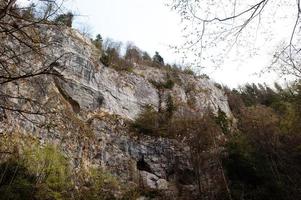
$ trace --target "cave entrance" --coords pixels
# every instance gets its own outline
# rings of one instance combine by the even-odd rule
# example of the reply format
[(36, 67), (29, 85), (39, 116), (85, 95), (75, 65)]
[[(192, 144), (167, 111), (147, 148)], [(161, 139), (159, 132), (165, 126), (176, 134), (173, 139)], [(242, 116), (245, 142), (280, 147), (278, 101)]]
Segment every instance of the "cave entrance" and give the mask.
[(137, 169), (141, 171), (145, 171), (151, 173), (152, 173), (152, 171), (150, 165), (146, 162), (145, 161), (143, 156), (141, 159), (137, 161)]

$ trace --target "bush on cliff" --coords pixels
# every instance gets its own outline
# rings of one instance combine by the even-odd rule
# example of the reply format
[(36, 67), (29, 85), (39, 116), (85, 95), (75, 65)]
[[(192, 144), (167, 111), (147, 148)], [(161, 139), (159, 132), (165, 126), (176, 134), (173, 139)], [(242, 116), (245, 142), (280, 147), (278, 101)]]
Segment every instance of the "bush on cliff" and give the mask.
[(84, 175), (84, 179), (88, 180), (80, 187), (76, 200), (77, 199), (90, 200), (113, 200), (118, 198), (117, 192), (121, 197), (121, 186), (118, 180), (114, 176), (102, 169), (98, 168), (91, 168), (88, 173)]
[(0, 183), (0, 191), (3, 191), (3, 195), (0, 196), (0, 199), (35, 199), (39, 200), (50, 199), (56, 200), (65, 199), (69, 199), (70, 195), (69, 191), (72, 187), (71, 176), (67, 159), (59, 152), (55, 146), (49, 145), (43, 148), (39, 147), (34, 143), (32, 147), (23, 149), (24, 152), (18, 157), (13, 157), (0, 165), (1, 182)]

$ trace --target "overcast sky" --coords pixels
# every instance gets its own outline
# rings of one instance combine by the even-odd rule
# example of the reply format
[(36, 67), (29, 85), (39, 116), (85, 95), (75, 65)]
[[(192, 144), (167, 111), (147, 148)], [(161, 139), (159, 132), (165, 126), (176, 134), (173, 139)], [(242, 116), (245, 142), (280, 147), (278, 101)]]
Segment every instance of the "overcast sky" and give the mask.
[[(67, 0), (67, 8), (79, 15), (75, 19), (75, 27), (83, 27), (88, 28), (93, 37), (99, 32), (104, 38), (108, 37), (125, 43), (129, 41), (132, 42), (141, 49), (153, 55), (155, 51), (159, 51), (166, 61), (172, 64), (181, 62), (180, 56), (174, 53), (169, 45), (179, 44), (182, 39), (181, 25), (179, 16), (173, 12), (165, 4), (167, 0)], [(204, 72), (217, 82), (233, 87), (249, 82), (265, 82), (269, 84), (275, 81), (280, 81), (276, 75), (269, 74), (265, 74), (260, 77), (253, 73), (258, 73), (262, 69), (271, 63), (272, 54), (280, 41), (286, 39), (290, 32), (290, 22), (283, 20), (268, 29), (275, 32), (278, 36), (273, 39), (269, 38), (268, 40), (259, 37), (259, 39), (253, 43), (259, 43), (260, 49), (255, 56), (249, 56), (248, 52), (245, 52), (243, 46), (239, 50), (234, 49), (219, 69), (205, 69)]]
[(147, 51), (151, 54), (155, 54), (155, 51), (159, 51), (165, 59), (170, 62), (174, 62), (178, 60), (169, 48), (169, 44), (173, 44), (181, 39), (180, 19), (176, 13), (170, 12), (170, 9), (163, 4), (164, 0), (69, 0), (68, 4), (72, 10), (81, 15), (75, 18), (75, 26), (89, 26), (90, 31), (93, 35), (100, 33), (104, 38), (107, 37), (124, 42), (134, 42), (140, 49)]

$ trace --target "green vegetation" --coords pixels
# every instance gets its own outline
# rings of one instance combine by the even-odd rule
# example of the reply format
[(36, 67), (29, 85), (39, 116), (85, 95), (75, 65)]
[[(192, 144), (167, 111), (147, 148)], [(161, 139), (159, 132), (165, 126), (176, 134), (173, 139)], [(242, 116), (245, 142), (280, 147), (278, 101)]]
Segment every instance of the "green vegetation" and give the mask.
[(195, 76), (195, 72), (190, 68), (186, 68), (182, 71), (186, 74), (187, 74)]
[[(233, 128), (225, 113), (219, 108), (216, 117), (210, 111), (200, 114), (187, 109), (176, 113), (177, 107), (172, 95), (164, 96), (162, 90), (172, 90), (175, 84), (185, 85), (185, 93), (189, 96), (188, 103), (193, 109), (195, 105), (194, 96), (196, 92), (193, 83), (181, 83), (180, 73), (195, 75), (191, 69), (167, 65), (162, 57), (157, 51), (153, 57), (130, 44), (126, 48), (125, 55), (121, 55), (122, 43), (103, 39), (99, 34), (92, 42), (100, 52), (100, 61), (106, 66), (119, 71), (132, 72), (137, 65), (160, 68), (167, 75), (164, 82), (149, 81), (158, 89), (160, 98), (166, 97), (165, 107), (161, 108), (161, 101), (158, 111), (148, 106), (131, 127), (140, 134), (177, 139), (190, 147), (193, 180), (183, 180), (192, 184), (197, 184), (200, 199), (263, 200), (301, 200), (301, 83), (295, 83), (284, 88), (276, 83), (273, 90), (270, 86), (259, 84), (249, 84), (234, 90), (224, 88), (229, 100), (229, 104), (237, 122)], [(0, 133), (0, 200), (24, 200), (113, 199), (136, 199), (141, 195), (151, 198), (166, 198), (160, 191), (141, 188), (128, 189), (121, 185), (117, 178), (101, 168), (86, 169), (81, 172), (72, 171), (70, 162), (56, 146), (47, 144), (43, 145), (32, 139), (26, 139), (22, 135), (9, 141), (6, 137), (10, 136)], [(29, 110), (19, 110), (24, 106), (18, 105), (19, 101), (33, 108), (39, 100), (21, 95), (25, 80), (42, 75), (50, 75), (54, 67), (64, 60), (52, 60), (43, 54), (52, 43), (52, 35), (40, 30), (41, 26), (46, 30), (54, 25), (72, 27), (74, 15), (70, 12), (58, 15), (55, 1), (45, 1), (44, 7), (39, 8), (32, 4), (25, 8), (21, 8), (12, 1), (1, 1), (1, 30), (4, 39), (0, 43), (3, 50), (0, 57), (2, 69), (1, 74), (2, 84), (11, 83), (17, 91), (6, 88), (2, 89), (1, 114), (2, 121), (7, 116), (15, 116), (9, 112), (15, 111), (25, 117), (30, 114), (38, 114)], [(69, 98), (62, 90), (58, 88), (64, 98), (72, 107), (74, 112), (68, 109), (63, 109), (54, 114), (49, 123), (42, 127), (49, 131), (57, 129), (68, 133), (64, 139), (68, 139), (69, 132), (78, 140), (85, 141), (95, 136), (87, 123), (78, 117), (80, 110), (78, 103)], [(297, 47), (287, 56), (283, 57), (276, 53), (274, 57), (283, 61), (281, 73), (295, 74), (299, 78), (300, 72), (291, 55), (301, 52)], [(268, 1), (266, 0), (247, 10), (258, 16)], [(41, 64), (53, 63), (36, 70), (32, 58), (38, 58)], [(182, 7), (177, 4), (176, 8), (192, 9), (191, 5)], [(208, 75), (200, 75), (201, 78), (209, 79)], [(224, 89), (220, 84), (214, 84), (217, 88)], [(190, 12), (181, 12), (184, 18)], [(225, 21), (234, 19), (229, 16)], [(245, 16), (244, 11), (238, 16)], [(37, 105), (39, 112), (42, 107)], [(287, 67), (292, 64), (293, 68)], [(7, 38), (12, 38), (10, 42)]]
[(170, 93), (167, 97), (166, 102), (166, 109), (167, 117), (170, 118), (173, 116), (175, 110), (176, 112), (177, 108), (171, 94)]
[(69, 13), (59, 15), (56, 17), (55, 22), (59, 24), (60, 25), (64, 25), (70, 27), (72, 27), (73, 20), (74, 16), (74, 14), (70, 12), (67, 12)]
[[(104, 169), (95, 167), (81, 170), (76, 172), (72, 171), (69, 160), (62, 154), (56, 146), (52, 145), (47, 145), (43, 147), (33, 138), (26, 136), (21, 136), (15, 133), (14, 136), (2, 137), (0, 141), (0, 154), (1, 158), (0, 169), (0, 200), (80, 200), (109, 200), (118, 199), (131, 200), (140, 197), (141, 195), (152, 198), (157, 197), (165, 197), (161, 191), (155, 190), (151, 190), (134, 186), (124, 185), (114, 176)], [(2, 155), (7, 154), (6, 157)]]
[[(123, 55), (121, 50), (124, 46), (121, 42), (117, 42), (110, 39), (103, 40), (100, 34), (97, 34), (95, 39), (91, 39), (92, 43), (94, 44), (96, 48), (100, 50), (101, 54), (99, 59), (101, 63), (108, 67), (111, 67), (118, 71), (124, 71), (133, 72), (134, 66), (138, 65), (158, 68), (166, 70), (167, 73), (176, 79), (179, 73), (182, 73), (196, 76), (194, 72), (191, 68), (186, 67), (182, 67), (175, 64), (173, 65), (165, 64), (162, 56), (156, 51), (155, 54), (152, 58), (148, 53), (141, 50), (133, 44), (129, 43), (125, 46), (125, 55)], [(176, 80), (172, 81), (168, 80), (165, 87), (171, 88)], [(181, 81), (177, 80), (178, 84)]]
[(136, 120), (132, 124), (132, 128), (139, 133), (142, 134), (154, 136), (158, 136), (170, 138), (181, 139), (185, 137), (192, 137), (196, 134), (198, 134), (202, 131), (197, 128), (205, 127), (203, 121), (206, 117), (206, 121), (210, 121), (210, 124), (214, 124), (214, 126), (219, 127), (215, 121), (216, 117), (209, 111), (204, 116), (198, 115), (192, 112), (187, 112), (184, 114), (179, 115), (174, 113), (177, 108), (174, 104), (171, 96), (168, 96), (167, 101), (167, 105), (165, 109), (159, 112), (148, 106), (144, 110)]
[(117, 71), (125, 71), (132, 72), (133, 70), (133, 65), (134, 63), (124, 57), (120, 55), (121, 47), (121, 43), (115, 42), (111, 40), (107, 39), (104, 43), (102, 40), (101, 36), (99, 34), (98, 37), (92, 42), (97, 46), (95, 47), (101, 48), (101, 55), (100, 60), (105, 66), (114, 68)]
[(153, 62), (160, 65), (164, 65), (164, 61), (163, 57), (158, 53), (160, 52), (155, 52), (155, 55), (153, 57)]
[(166, 103), (166, 108), (163, 109), (159, 111), (157, 111), (153, 108), (150, 106), (146, 106), (144, 110), (137, 119), (133, 122), (131, 127), (137, 132), (143, 134), (154, 136), (157, 136), (170, 137), (169, 132), (168, 133), (169, 126), (173, 117), (173, 115), (177, 108), (171, 95), (170, 94), (167, 96)]
[(210, 79), (210, 77), (206, 74), (202, 74), (201, 73), (200, 78), (205, 79), (211, 80)]
[(101, 51), (103, 50), (103, 39), (101, 35), (99, 34), (97, 34), (95, 40), (92, 40), (92, 42), (95, 46), (95, 47)]
[(174, 87), (175, 83), (175, 81), (168, 75), (167, 74), (167, 79), (163, 82), (160, 81), (160, 82), (152, 80), (150, 80), (150, 82), (155, 88), (159, 90), (166, 89), (172, 89)]
[[(246, 200), (273, 200), (300, 199), (301, 177), (301, 131), (301, 88), (299, 84), (294, 84), (286, 88), (277, 87), (276, 91), (267, 86), (257, 87), (254, 83), (233, 91), (224, 88), (229, 100), (230, 107), (237, 121), (235, 127), (231, 127), (231, 122), (220, 108), (215, 116), (209, 112), (203, 116), (199, 116), (195, 113), (187, 112), (180, 115), (177, 113), (167, 114), (169, 109), (158, 112), (148, 107), (133, 124), (139, 133), (154, 136), (160, 136), (177, 139), (181, 141), (184, 139), (190, 146), (190, 150), (193, 156), (192, 162), (196, 180), (199, 186), (200, 198), (204, 198), (208, 194), (214, 193), (218, 196), (224, 196), (220, 199)], [(204, 182), (204, 172), (209, 177), (215, 174), (212, 182)], [(217, 150), (219, 146), (224, 148), (224, 153), (214, 152), (208, 153), (212, 148)], [(209, 169), (205, 167), (209, 163), (217, 163)], [(221, 139), (222, 132), (227, 139)]]
[(218, 124), (224, 134), (228, 134), (230, 131), (229, 119), (228, 118), (225, 112), (224, 112), (219, 108), (218, 107), (218, 112), (216, 117), (215, 118), (216, 123)]
[[(209, 111), (201, 115), (188, 111), (180, 114), (178, 113), (171, 115), (165, 115), (167, 110), (163, 113), (157, 112), (152, 109), (147, 108), (133, 124), (133, 127), (141, 134), (164, 137), (185, 141), (186, 144), (190, 146), (191, 159), (191, 163), (193, 167), (192, 173), (194, 177), (190, 178), (186, 177), (178, 180), (179, 184), (184, 181), (190, 184), (195, 184), (198, 186), (199, 196), (200, 199), (204, 199), (209, 195), (217, 195), (225, 190), (225, 180), (224, 180), (221, 172), (220, 151), (211, 152), (212, 149), (218, 149), (218, 146), (222, 144), (222, 140), (218, 139), (222, 134), (222, 130), (216, 122), (216, 117)], [(211, 164), (213, 163), (217, 163), (216, 165)], [(207, 168), (209, 164), (211, 167)]]
[(134, 189), (127, 191), (124, 195), (122, 199), (123, 200), (132, 200), (137, 199), (142, 196), (147, 198), (150, 199), (155, 199), (170, 200), (171, 198), (167, 196), (161, 191), (153, 189), (141, 188), (134, 188)]
[(0, 187), (1, 194), (0, 199), (53, 199), (57, 200), (62, 199), (70, 199), (69, 192), (73, 184), (71, 181), (70, 176), (71, 176), (68, 162), (66, 158), (57, 150), (55, 146), (38, 147), (36, 143), (32, 147), (23, 149), (24, 153), (18, 158), (11, 157), (10, 159), (0, 165), (1, 178)]
[(68, 190), (72, 187), (72, 183), (70, 177), (71, 175), (69, 167), (68, 161), (58, 150), (55, 146), (47, 146), (43, 148), (33, 147), (25, 151), (23, 160), (24, 164), (29, 171), (36, 176), (36, 187), (37, 191), (36, 194), (36, 198), (41, 199), (61, 199), (66, 198), (68, 194)]
[(162, 127), (163, 122), (167, 123), (166, 122), (166, 119), (164, 115), (164, 114), (158, 112), (151, 107), (149, 106), (148, 105), (145, 109), (135, 121), (133, 122), (132, 127), (133, 129), (139, 133), (154, 136), (162, 136), (165, 134), (163, 130), (166, 127)]
[(78, 194), (78, 199), (91, 200), (110, 200), (117, 199), (116, 195), (115, 194), (119, 191), (121, 190), (121, 186), (118, 180), (113, 176), (109, 173), (101, 169), (96, 168), (90, 169), (89, 175), (85, 175), (90, 179), (86, 182), (85, 187), (81, 188)]
[[(0, 147), (1, 157), (5, 151), (9, 156), (0, 163), (0, 200), (54, 200), (83, 199), (88, 200), (99, 199), (108, 200), (117, 199), (116, 194), (118, 193), (120, 198), (127, 193), (129, 189), (122, 186), (116, 178), (106, 171), (99, 168), (93, 168), (86, 170), (81, 170), (80, 174), (83, 174), (83, 176), (73, 174), (67, 158), (53, 145), (48, 145), (41, 147), (36, 141), (29, 138), (16, 138), (8, 137), (1, 140)], [(77, 185), (75, 188), (75, 182)], [(20, 150), (21, 154), (18, 153)]]

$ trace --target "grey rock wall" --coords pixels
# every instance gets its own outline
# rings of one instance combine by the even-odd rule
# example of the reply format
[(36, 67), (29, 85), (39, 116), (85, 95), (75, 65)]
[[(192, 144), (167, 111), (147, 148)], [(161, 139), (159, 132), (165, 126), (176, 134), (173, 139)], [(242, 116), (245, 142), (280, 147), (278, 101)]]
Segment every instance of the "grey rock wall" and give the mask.
[[(95, 53), (97, 51), (91, 42), (73, 30), (68, 29), (55, 36), (60, 38), (61, 47), (55, 51), (61, 54), (67, 53), (71, 53), (66, 62), (63, 69), (58, 69), (63, 75), (66, 81), (61, 85), (71, 97), (78, 102), (81, 108), (89, 111), (93, 111), (99, 108), (113, 114), (119, 115), (125, 118), (135, 119), (145, 105), (151, 105), (155, 108), (158, 108), (159, 100), (158, 90), (148, 81), (150, 80), (158, 82), (162, 82), (166, 80), (167, 70), (144, 66), (138, 66), (134, 67), (134, 72), (118, 72), (111, 68), (106, 67), (99, 62), (99, 54)], [(201, 112), (210, 107), (215, 113), (220, 107), (229, 117), (231, 114), (226, 97), (221, 90), (215, 87), (213, 82), (207, 79), (198, 78), (188, 74), (180, 73), (178, 78), (180, 81), (181, 85), (177, 84), (168, 92), (180, 103), (187, 104), (190, 98), (193, 102), (193, 106), (196, 111)], [(65, 36), (56, 36), (61, 34)]]
[[(165, 138), (144, 136), (137, 137), (130, 134), (124, 124), (123, 120), (134, 120), (147, 104), (157, 109), (161, 106), (165, 106), (165, 100), (170, 94), (177, 104), (183, 107), (179, 112), (189, 109), (196, 113), (202, 114), (208, 107), (216, 113), (219, 108), (225, 112), (228, 117), (232, 117), (228, 104), (226, 96), (209, 80), (182, 73), (171, 77), (176, 78), (174, 88), (160, 91), (150, 82), (165, 82), (170, 75), (168, 71), (164, 69), (135, 65), (133, 72), (119, 71), (106, 67), (99, 62), (99, 53), (87, 38), (85, 38), (75, 31), (70, 29), (62, 30), (48, 30), (56, 43), (55, 47), (47, 52), (50, 59), (64, 55), (57, 70), (64, 78), (42, 78), (37, 81), (40, 85), (47, 85), (46, 89), (36, 94), (43, 101), (48, 102), (50, 98), (55, 99), (46, 105), (56, 110), (64, 110), (63, 98), (72, 107), (73, 113), (65, 114), (61, 119), (59, 114), (55, 116), (48, 116), (44, 118), (32, 117), (32, 119), (49, 123), (56, 123), (53, 129), (47, 129), (43, 126), (37, 126), (28, 121), (19, 119), (15, 114), (8, 115), (8, 124), (0, 123), (0, 133), (17, 131), (25, 133), (31, 133), (43, 143), (49, 142), (58, 144), (71, 159), (75, 168), (81, 164), (102, 166), (118, 176), (125, 182), (132, 182), (149, 188), (167, 190), (176, 196), (177, 190), (176, 181), (193, 193), (196, 189), (195, 176), (191, 163), (189, 147), (179, 141)], [(91, 119), (92, 115), (101, 113), (118, 116), (118, 119), (105, 120), (101, 118)], [(84, 131), (86, 125), (91, 132), (92, 137), (86, 137)], [(56, 97), (51, 96), (49, 92), (56, 93)], [(28, 94), (31, 90), (24, 89)], [(80, 125), (75, 126), (76, 122)]]

